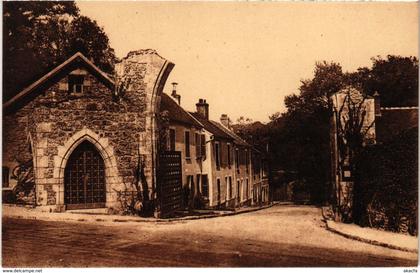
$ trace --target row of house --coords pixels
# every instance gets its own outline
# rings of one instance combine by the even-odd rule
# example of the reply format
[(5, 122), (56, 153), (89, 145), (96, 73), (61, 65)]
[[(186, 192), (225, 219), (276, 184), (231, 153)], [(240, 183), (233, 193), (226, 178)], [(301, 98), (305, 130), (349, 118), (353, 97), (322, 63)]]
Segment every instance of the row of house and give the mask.
[[(162, 92), (174, 64), (159, 55), (156, 51), (148, 49), (131, 52), (116, 65), (115, 75), (106, 74), (82, 54), (77, 53), (41, 77), (3, 104), (3, 136), (2, 179), (3, 193), (19, 187), (32, 203), (42, 210), (59, 211), (72, 209), (103, 208), (119, 210), (135, 206), (134, 201), (138, 199), (153, 210), (158, 217), (171, 210), (195, 207), (230, 207), (268, 201), (268, 185), (262, 162), (263, 156), (231, 131), (225, 115), (222, 124), (209, 119), (209, 105), (204, 99), (198, 100), (196, 113), (185, 111), (180, 105), (180, 98), (175, 91), (172, 97)], [(167, 125), (160, 118), (166, 114), (169, 119)], [(23, 185), (35, 185), (26, 189)]]
[(234, 133), (230, 125), (230, 120), (226, 114), (221, 114), (220, 123), (209, 119), (209, 105), (205, 99), (200, 99), (196, 104), (196, 112), (189, 112), (181, 107), (181, 96), (177, 93), (175, 84), (171, 96), (163, 93), (161, 99), (161, 112), (167, 112), (169, 119), (166, 150), (181, 152), (183, 176), (182, 180), (184, 199), (184, 207), (208, 207), (231, 208), (244, 205), (259, 204), (268, 202), (268, 183), (266, 167), (263, 154), (247, 143)]

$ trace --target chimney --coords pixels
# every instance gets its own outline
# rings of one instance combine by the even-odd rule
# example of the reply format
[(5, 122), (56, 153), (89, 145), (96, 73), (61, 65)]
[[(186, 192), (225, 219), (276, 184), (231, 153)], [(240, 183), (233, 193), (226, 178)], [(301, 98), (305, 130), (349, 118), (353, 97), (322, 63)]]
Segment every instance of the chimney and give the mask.
[(374, 94), (373, 93), (374, 101), (374, 105), (375, 117), (377, 117), (381, 116), (381, 111), (380, 106), (381, 108), (380, 100), (380, 96), (378, 92), (376, 90)]
[(228, 116), (226, 115), (228, 114), (222, 114), (220, 118), (221, 123), (226, 127), (229, 129), (230, 129), (230, 120)]
[(207, 101), (204, 99), (199, 99), (199, 102), (197, 103), (196, 104), (197, 113), (201, 115), (204, 118), (208, 120), (209, 118), (209, 104), (205, 102)]
[(177, 94), (176, 88), (177, 88), (178, 83), (174, 82), (171, 84), (173, 85), (173, 89), (171, 95), (178, 103), (180, 106), (181, 102), (181, 95)]

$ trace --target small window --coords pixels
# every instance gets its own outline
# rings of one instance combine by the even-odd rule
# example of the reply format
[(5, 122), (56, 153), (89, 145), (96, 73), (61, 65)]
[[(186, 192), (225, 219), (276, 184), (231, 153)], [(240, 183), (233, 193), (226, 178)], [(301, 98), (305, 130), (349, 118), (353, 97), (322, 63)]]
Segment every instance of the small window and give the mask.
[(169, 145), (170, 151), (175, 151), (175, 129), (170, 129), (169, 132)]
[(2, 187), (4, 188), (8, 188), (9, 186), (9, 168), (3, 166), (2, 169)]
[(189, 131), (185, 131), (185, 156), (186, 158), (190, 158), (190, 133)]
[(69, 81), (68, 79), (69, 89), (69, 93), (74, 94), (82, 94), (83, 92), (83, 87), (84, 77), (81, 75), (69, 75)]

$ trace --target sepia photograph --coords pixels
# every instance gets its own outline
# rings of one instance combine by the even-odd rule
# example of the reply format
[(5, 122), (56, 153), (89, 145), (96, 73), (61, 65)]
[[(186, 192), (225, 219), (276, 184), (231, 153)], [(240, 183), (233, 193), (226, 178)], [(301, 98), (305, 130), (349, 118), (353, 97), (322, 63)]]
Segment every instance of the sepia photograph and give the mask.
[(395, 272), (416, 273), (418, 265), (418, 151), (419, 2), (165, 1), (2, 1), (2, 173), (1, 264), (3, 272), (44, 272), (86, 268), (94, 269), (179, 268), (266, 268), (353, 269), (396, 268)]

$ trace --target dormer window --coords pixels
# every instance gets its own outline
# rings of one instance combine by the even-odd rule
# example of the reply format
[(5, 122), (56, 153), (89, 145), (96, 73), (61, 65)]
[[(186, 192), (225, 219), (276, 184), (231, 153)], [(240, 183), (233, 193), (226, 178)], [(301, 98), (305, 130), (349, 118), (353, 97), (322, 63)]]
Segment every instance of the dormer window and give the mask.
[(82, 75), (69, 75), (68, 85), (69, 87), (69, 93), (72, 94), (82, 94), (83, 92), (83, 88), (84, 76)]

